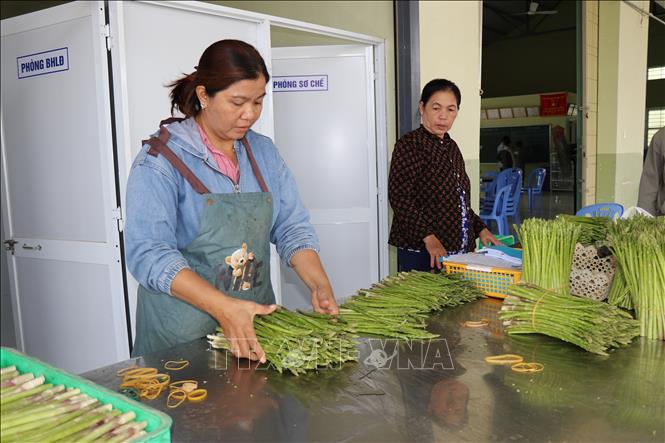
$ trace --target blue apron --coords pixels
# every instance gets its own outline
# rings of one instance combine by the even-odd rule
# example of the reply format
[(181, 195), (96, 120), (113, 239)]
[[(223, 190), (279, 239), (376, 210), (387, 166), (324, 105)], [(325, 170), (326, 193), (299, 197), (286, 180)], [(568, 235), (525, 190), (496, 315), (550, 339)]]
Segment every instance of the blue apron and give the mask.
[[(193, 271), (224, 293), (233, 297), (263, 304), (273, 304), (275, 299), (270, 279), (270, 245), (269, 238), (272, 222), (272, 197), (266, 186), (247, 140), (241, 140), (246, 150), (254, 174), (263, 192), (241, 193), (211, 193), (183, 162), (165, 145), (170, 135), (162, 124), (174, 120), (165, 120), (160, 126), (160, 135), (147, 141), (150, 146), (148, 154), (155, 156), (163, 155), (201, 196), (204, 209), (198, 235), (187, 247), (180, 251)], [(207, 313), (171, 295), (154, 291), (141, 285), (138, 290), (137, 323), (136, 337), (132, 355), (137, 356), (164, 349), (205, 336), (215, 330), (218, 322)]]

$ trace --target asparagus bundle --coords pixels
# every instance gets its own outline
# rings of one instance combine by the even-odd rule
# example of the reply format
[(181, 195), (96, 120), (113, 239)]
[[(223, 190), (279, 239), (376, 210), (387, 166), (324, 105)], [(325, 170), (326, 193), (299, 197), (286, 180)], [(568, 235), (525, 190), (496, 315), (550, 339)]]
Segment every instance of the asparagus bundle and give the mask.
[[(255, 318), (254, 325), (258, 339), (270, 363), (280, 372), (287, 370), (296, 375), (302, 374), (309, 370), (334, 366), (358, 358), (355, 339), (362, 334), (402, 339), (427, 339), (439, 336), (426, 331), (428, 313), (449, 306), (456, 306), (482, 297), (482, 293), (469, 282), (464, 281), (457, 275), (443, 275), (424, 272), (404, 272), (360, 291), (340, 306), (340, 315), (336, 316), (302, 311), (294, 312), (281, 308), (269, 315)], [(213, 348), (229, 349), (230, 344), (218, 327), (216, 333), (208, 335), (208, 340)]]
[(654, 218), (642, 216), (636, 216), (629, 219), (620, 220), (610, 228), (609, 239), (611, 248), (619, 264), (640, 324), (640, 335), (654, 339), (665, 340), (665, 217)]
[(584, 246), (595, 245), (597, 242), (601, 242), (606, 240), (609, 227), (612, 223), (611, 219), (607, 217), (592, 217), (578, 216), (566, 214), (561, 214), (556, 217), (580, 226), (581, 230), (578, 241)]
[(628, 287), (624, 277), (622, 268), (619, 262), (617, 262), (615, 274), (613, 278), (612, 283), (608, 297), (608, 303), (622, 308), (631, 310), (634, 308)]
[[(324, 367), (332, 367), (343, 362), (357, 359), (357, 353), (355, 341), (356, 337), (337, 325), (344, 320), (332, 316), (310, 313), (306, 315), (290, 311), (284, 308), (280, 308), (269, 315), (261, 317), (255, 317), (254, 326), (257, 337), (271, 365), (280, 372), (288, 370), (295, 375), (304, 374), (308, 370)], [(217, 328), (216, 334), (209, 334), (207, 338), (212, 347), (218, 349), (230, 349), (230, 345), (221, 328)]]
[(563, 218), (558, 218), (554, 220), (547, 220), (532, 218), (524, 221), (520, 228), (516, 227), (520, 241), (523, 247), (522, 276), (522, 281), (561, 293), (567, 293), (575, 247), (582, 229), (580, 225), (568, 222)]
[(88, 442), (99, 440), (124, 442), (133, 440), (146, 434), (144, 429), (148, 422), (134, 422), (135, 412), (122, 413), (118, 410), (114, 410), (110, 404), (102, 405), (95, 399), (80, 393), (79, 389), (67, 389), (62, 385), (54, 386), (45, 382), (44, 376), (36, 377), (32, 374), (20, 375), (13, 365), (2, 369), (2, 401), (0, 431), (0, 439), (4, 442), (21, 442), (28, 441), (51, 442), (67, 441)]
[(519, 334), (540, 333), (572, 343), (590, 352), (606, 356), (608, 348), (626, 345), (639, 333), (639, 324), (626, 312), (615, 306), (589, 299), (575, 297), (568, 294), (561, 294), (532, 285), (522, 284), (511, 286), (508, 291), (509, 296), (505, 299), (499, 316), (507, 327), (508, 334)]
[(357, 294), (340, 306), (340, 314), (345, 321), (347, 330), (360, 334), (367, 334), (402, 339), (426, 339), (439, 336), (426, 331), (426, 319), (432, 311), (438, 311), (445, 307), (451, 307), (475, 300), (483, 296), (482, 292), (456, 274), (443, 275), (426, 272), (411, 271), (397, 274), (373, 285), (368, 289), (360, 289)]

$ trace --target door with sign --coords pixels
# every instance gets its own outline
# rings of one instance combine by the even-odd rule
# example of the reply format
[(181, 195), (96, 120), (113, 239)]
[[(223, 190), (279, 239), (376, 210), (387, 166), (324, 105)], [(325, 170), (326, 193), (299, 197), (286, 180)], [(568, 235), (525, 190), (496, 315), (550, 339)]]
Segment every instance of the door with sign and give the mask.
[(54, 8), (2, 21), (2, 98), (2, 207), (4, 243), (11, 252), (7, 254), (17, 347), (24, 352), (72, 372), (82, 372), (128, 358), (129, 348), (118, 223), (119, 216), (114, 170), (104, 13), (96, 2), (74, 2)]
[[(271, 80), (273, 91), (275, 142), (297, 182), (301, 197), (310, 214), (321, 243), (321, 258), (338, 300), (346, 298), (358, 289), (378, 280), (380, 276), (379, 263), (380, 249), (388, 246), (379, 244), (375, 106), (373, 48), (363, 45), (272, 48), (273, 76)], [(288, 308), (302, 308), (311, 307), (309, 291), (291, 268), (282, 264), (281, 275), (282, 303)]]

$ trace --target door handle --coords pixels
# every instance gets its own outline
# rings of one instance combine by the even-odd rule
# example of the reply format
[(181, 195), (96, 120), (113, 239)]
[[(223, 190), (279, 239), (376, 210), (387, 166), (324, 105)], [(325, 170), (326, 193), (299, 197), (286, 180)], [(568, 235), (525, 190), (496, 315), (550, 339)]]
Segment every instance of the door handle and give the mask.
[(15, 249), (15, 245), (19, 242), (18, 241), (11, 239), (4, 241), (5, 249), (13, 254)]
[(23, 249), (30, 250), (36, 250), (38, 251), (42, 249), (42, 246), (38, 244), (39, 245), (33, 246), (27, 244), (23, 244), (22, 247)]

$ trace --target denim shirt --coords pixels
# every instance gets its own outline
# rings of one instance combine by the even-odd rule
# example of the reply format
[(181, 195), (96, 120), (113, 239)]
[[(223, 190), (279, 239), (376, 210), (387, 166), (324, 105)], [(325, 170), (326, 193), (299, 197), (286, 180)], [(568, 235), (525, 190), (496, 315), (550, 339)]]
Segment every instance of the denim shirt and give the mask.
[[(180, 251), (187, 247), (198, 235), (204, 207), (204, 200), (163, 155), (155, 156), (147, 154), (149, 146), (145, 144), (132, 165), (127, 185), (125, 239), (126, 257), (129, 270), (139, 283), (149, 289), (170, 294), (172, 281), (179, 270), (190, 267)], [(319, 240), (309, 220), (309, 214), (300, 199), (295, 180), (271, 139), (250, 130), (246, 135), (257, 163), (272, 197), (273, 213), (270, 241), (275, 244), (280, 257), (288, 263), (296, 252), (305, 249), (319, 250)], [(167, 126), (171, 136), (167, 145), (192, 171), (212, 193), (231, 193), (235, 191), (232, 180), (220, 172), (214, 159), (201, 140), (194, 120), (190, 118)], [(240, 141), (234, 143), (240, 171), (239, 192), (261, 192), (260, 187), (252, 171), (246, 150)]]

